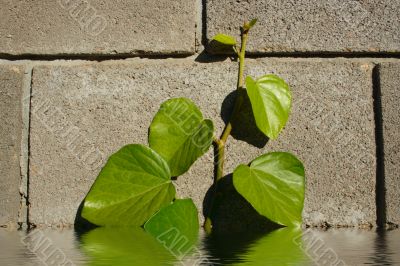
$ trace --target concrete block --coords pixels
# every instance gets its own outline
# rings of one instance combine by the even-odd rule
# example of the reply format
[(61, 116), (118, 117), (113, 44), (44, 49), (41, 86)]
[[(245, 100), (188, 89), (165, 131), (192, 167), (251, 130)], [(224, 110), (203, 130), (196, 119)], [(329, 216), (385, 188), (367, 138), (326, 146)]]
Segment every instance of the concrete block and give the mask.
[(400, 62), (395, 63), (384, 63), (380, 65), (380, 80), (381, 98), (382, 110), (383, 130), (384, 152), (384, 162), (386, 190), (386, 208), (387, 222), (399, 225), (400, 223), (400, 150), (400, 110), (399, 106), (400, 98)]
[(100, 55), (128, 55), (151, 54), (194, 54), (195, 44), (196, 10), (195, 0), (168, 1), (168, 0), (142, 2), (125, 0), (121, 1), (49, 0), (20, 1), (6, 0), (1, 3), (2, 7), (0, 11), (0, 54), (11, 55), (87, 55), (91, 56)]
[(20, 207), (20, 197), (19, 190), (21, 179), (20, 164), (22, 129), (22, 96), (24, 77), (24, 67), (15, 65), (0, 65), (0, 192), (0, 225), (15, 225), (18, 221), (18, 215)]
[(258, 23), (252, 30), (249, 38), (248, 51), (259, 53), (310, 52), (314, 53), (331, 52), (335, 53), (340, 52), (400, 52), (400, 33), (398, 29), (400, 25), (400, 1), (383, 0), (361, 1), (352, 1), (330, 0), (316, 1), (302, 0), (298, 1), (288, 0), (239, 1), (233, 0), (208, 0), (207, 5), (207, 37), (211, 38), (218, 33), (227, 33), (235, 36), (239, 34), (239, 28), (246, 19), (258, 18)]
[[(188, 97), (198, 104), (205, 116), (214, 120), (219, 135), (222, 130), (227, 111), (232, 107), (232, 92), (235, 88), (237, 64), (232, 62), (220, 62), (211, 64), (197, 63), (190, 59), (171, 59), (160, 61), (137, 59), (133, 60), (84, 64), (80, 66), (56, 65), (35, 67), (33, 73), (33, 91), (31, 117), (30, 184), (30, 222), (37, 224), (57, 225), (73, 223), (77, 209), (108, 156), (127, 143), (147, 143), (147, 131), (152, 118), (163, 101), (172, 97)], [(327, 223), (334, 225), (361, 225), (375, 222), (375, 184), (374, 131), (371, 76), (372, 66), (367, 63), (344, 60), (331, 60), (271, 59), (265, 60), (248, 60), (249, 73), (255, 76), (271, 72), (282, 75), (292, 87), (295, 101), (291, 118), (283, 134), (278, 140), (263, 147), (266, 142), (257, 135), (239, 134), (243, 126), (238, 124), (236, 138), (230, 138), (227, 150), (226, 173), (232, 172), (239, 163), (247, 163), (262, 153), (273, 150), (290, 150), (304, 161), (307, 171), (307, 196), (304, 217), (305, 223), (312, 225)], [(194, 164), (190, 171), (176, 181), (178, 193), (181, 197), (192, 197), (201, 212), (204, 198), (212, 183), (213, 167), (212, 150)]]

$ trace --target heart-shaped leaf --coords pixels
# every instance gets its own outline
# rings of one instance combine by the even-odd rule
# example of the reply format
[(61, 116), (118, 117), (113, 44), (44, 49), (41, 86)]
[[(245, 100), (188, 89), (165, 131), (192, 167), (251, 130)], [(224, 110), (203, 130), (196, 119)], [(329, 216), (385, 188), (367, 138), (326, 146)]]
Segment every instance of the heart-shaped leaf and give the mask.
[(305, 180), (304, 168), (302, 163), (292, 154), (284, 152), (273, 152), (261, 156), (254, 160), (249, 166), (245, 165), (240, 165), (234, 170), (233, 177), (233, 184), (236, 189), (254, 208), (258, 213), (279, 224), (287, 226), (298, 225), (303, 221), (301, 216), (304, 202)]
[(204, 120), (199, 108), (190, 100), (186, 98), (175, 98), (164, 102), (155, 116), (151, 124), (149, 132), (149, 145), (166, 160), (170, 168), (172, 176), (178, 176), (186, 172), (195, 161), (207, 151), (212, 143), (213, 133), (213, 123), (209, 120)]
[(251, 77), (246, 77), (246, 82), (247, 92), (251, 103), (257, 127), (267, 136), (271, 139), (276, 139), (282, 129), (285, 125), (288, 119), (291, 107), (291, 92), (289, 87), (284, 80), (275, 75), (269, 74), (271, 75), (266, 75), (254, 81)]
[(236, 41), (234, 37), (224, 34), (218, 34), (214, 36), (212, 40), (214, 40), (222, 44), (230, 46), (234, 46), (236, 45)]
[(175, 189), (171, 181), (171, 177), (169, 167), (162, 157), (148, 147), (137, 144), (131, 144), (124, 147), (110, 157), (108, 161), (100, 173), (85, 199), (82, 213), (82, 217), (94, 224), (102, 226), (109, 225), (118, 225), (141, 226), (158, 210), (172, 201), (175, 195)]
[(162, 243), (178, 257), (183, 257), (195, 247), (198, 239), (199, 228), (198, 213), (196, 207), (191, 199), (177, 199), (171, 204), (162, 209), (147, 221), (144, 226), (145, 230)]

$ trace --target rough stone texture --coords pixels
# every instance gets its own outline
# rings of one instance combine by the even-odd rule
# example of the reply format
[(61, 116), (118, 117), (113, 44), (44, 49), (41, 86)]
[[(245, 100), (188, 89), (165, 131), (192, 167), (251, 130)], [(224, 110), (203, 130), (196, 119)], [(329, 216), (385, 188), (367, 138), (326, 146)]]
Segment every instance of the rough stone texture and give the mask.
[(20, 158), (22, 130), (22, 89), (24, 77), (24, 69), (22, 66), (10, 65), (0, 65), (0, 192), (0, 225), (15, 224), (18, 222), (18, 214), (20, 203), (19, 187), (21, 179), (20, 170)]
[[(235, 89), (237, 63), (223, 62), (210, 64), (194, 62), (190, 59), (170, 59), (162, 61), (136, 59), (117, 62), (89, 63), (79, 66), (45, 66), (35, 67), (33, 73), (33, 89), (31, 121), (30, 194), (30, 222), (37, 224), (68, 224), (73, 223), (77, 209), (91, 185), (108, 155), (128, 143), (146, 143), (148, 127), (160, 104), (168, 98), (181, 96), (190, 98), (199, 105), (206, 116), (216, 121), (217, 135), (222, 131), (223, 121), (220, 117), (222, 103), (224, 118), (231, 105), (231, 92)], [(291, 151), (303, 160), (307, 171), (307, 194), (304, 215), (305, 224), (320, 225), (326, 222), (333, 225), (357, 225), (375, 222), (375, 156), (371, 74), (372, 66), (367, 63), (344, 60), (326, 60), (276, 59), (272, 60), (248, 60), (249, 73), (256, 76), (270, 72), (281, 74), (292, 87), (295, 100), (292, 115), (286, 129), (277, 141), (261, 149), (230, 137), (227, 149), (226, 173), (231, 172), (239, 163), (247, 163), (261, 153), (276, 149)], [(196, 162), (191, 170), (177, 180), (178, 195), (192, 197), (201, 211), (204, 196), (212, 182), (212, 155), (211, 148), (209, 153)], [(238, 130), (237, 137), (261, 147), (265, 140), (254, 137), (250, 138)]]
[(252, 30), (248, 46), (250, 51), (263, 53), (270, 52), (391, 52), (400, 52), (400, 12), (400, 1), (384, 0), (357, 1), (325, 0), (302, 0), (298, 1), (288, 0), (237, 1), (233, 0), (207, 0), (207, 36), (210, 40), (216, 33), (226, 33), (237, 36), (244, 20), (258, 18), (258, 23)]
[(400, 142), (400, 110), (399, 106), (400, 98), (400, 63), (385, 63), (380, 66), (380, 83), (382, 96), (381, 100), (382, 106), (383, 131), (384, 147), (385, 182), (386, 184), (386, 206), (387, 222), (398, 224), (400, 224)]
[(44, 0), (22, 1), (6, 0), (1, 2), (0, 17), (0, 54), (17, 55), (25, 54), (54, 55), (111, 55), (118, 54), (122, 55), (145, 54), (190, 54), (194, 52), (195, 40), (196, 12), (195, 0), (189, 0), (171, 1), (167, 0), (155, 1), (131, 1), (125, 0), (113, 1), (93, 0), (89, 1), (77, 0)]

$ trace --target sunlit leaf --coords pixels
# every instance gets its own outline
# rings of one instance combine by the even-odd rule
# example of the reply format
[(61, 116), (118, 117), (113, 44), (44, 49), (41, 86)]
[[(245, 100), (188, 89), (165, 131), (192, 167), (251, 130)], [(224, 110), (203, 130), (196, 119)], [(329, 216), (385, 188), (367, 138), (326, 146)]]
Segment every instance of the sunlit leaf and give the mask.
[(236, 45), (236, 41), (234, 37), (224, 34), (218, 34), (214, 36), (212, 40), (214, 40), (222, 44), (230, 46), (234, 46)]
[(213, 133), (214, 128), (211, 121), (206, 119), (204, 120), (200, 110), (192, 101), (186, 98), (175, 98), (164, 102), (155, 116), (151, 124), (149, 132), (149, 145), (166, 160), (170, 168), (172, 176), (178, 176), (186, 172), (195, 161), (207, 151), (212, 143)]
[(275, 75), (270, 74), (263, 76), (255, 81), (250, 77), (246, 77), (246, 82), (247, 92), (251, 103), (257, 127), (267, 136), (271, 139), (276, 139), (287, 122), (291, 108), (291, 92), (289, 87), (284, 80)]
[(254, 160), (249, 166), (245, 165), (240, 165), (234, 170), (233, 177), (233, 184), (236, 189), (254, 208), (258, 213), (279, 224), (287, 226), (297, 226), (301, 224), (302, 220), (302, 211), (304, 203), (305, 180), (305, 176), (303, 164), (292, 154), (284, 152), (273, 152), (261, 156)]
[(108, 161), (100, 173), (85, 199), (82, 213), (82, 217), (95, 224), (103, 226), (118, 225), (141, 226), (156, 212), (162, 207), (170, 203), (175, 195), (175, 189), (171, 181), (171, 177), (168, 165), (158, 154), (149, 148), (142, 145), (132, 144), (124, 147), (110, 157)]

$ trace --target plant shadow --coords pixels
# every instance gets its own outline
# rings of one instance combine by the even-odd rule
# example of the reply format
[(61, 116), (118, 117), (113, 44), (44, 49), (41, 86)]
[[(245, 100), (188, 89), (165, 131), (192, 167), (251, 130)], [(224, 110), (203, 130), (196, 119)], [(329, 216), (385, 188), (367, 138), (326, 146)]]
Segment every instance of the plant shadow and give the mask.
[(232, 122), (232, 129), (231, 136), (237, 140), (245, 141), (247, 143), (258, 148), (263, 148), (269, 142), (269, 138), (264, 135), (257, 127), (251, 105), (250, 100), (245, 90), (240, 91), (236, 90), (228, 94), (224, 100), (222, 104), (220, 115), (226, 125), (229, 120), (232, 113), (235, 100), (239, 94), (237, 93), (242, 93), (243, 101), (240, 111), (237, 116)]
[(235, 57), (231, 55), (213, 55), (209, 53), (205, 50), (204, 50), (195, 58), (195, 62), (204, 63), (209, 63), (222, 62), (229, 58), (233, 61), (235, 60)]
[(78, 236), (98, 227), (98, 226), (93, 224), (84, 218), (82, 216), (82, 211), (84, 204), (85, 198), (80, 204), (78, 208), (77, 212), (75, 216), (74, 225), (74, 229), (76, 233)]
[(245, 232), (241, 233), (236, 233), (219, 235), (213, 234), (206, 236), (203, 240), (203, 247), (211, 258), (218, 259), (218, 265), (226, 265), (237, 264), (241, 260), (240, 256), (248, 253), (252, 245), (258, 240), (266, 235), (265, 233), (255, 232)]
[[(210, 216), (214, 227), (212, 229), (213, 235), (224, 235), (245, 233), (246, 234), (264, 234), (282, 227), (259, 214), (236, 190), (233, 184), (233, 174), (225, 175), (216, 185), (211, 186), (207, 192), (203, 201), (203, 213), (205, 217)], [(214, 195), (213, 209), (211, 214), (211, 202)], [(215, 196), (215, 188), (218, 192)]]
[(195, 60), (196, 62), (205, 63), (211, 63), (215, 62), (224, 61), (228, 58), (230, 58), (233, 62), (237, 57), (237, 56), (234, 51), (232, 47), (233, 46), (225, 45), (223, 44), (214, 40), (211, 40), (207, 45), (206, 43), (206, 48), (197, 56)]

